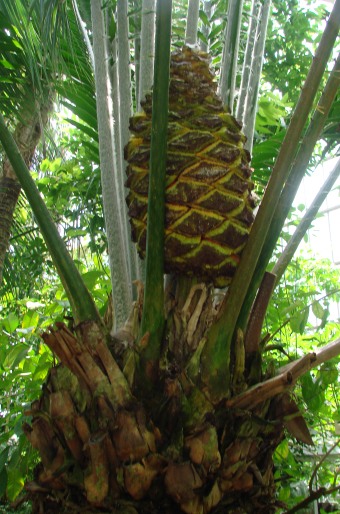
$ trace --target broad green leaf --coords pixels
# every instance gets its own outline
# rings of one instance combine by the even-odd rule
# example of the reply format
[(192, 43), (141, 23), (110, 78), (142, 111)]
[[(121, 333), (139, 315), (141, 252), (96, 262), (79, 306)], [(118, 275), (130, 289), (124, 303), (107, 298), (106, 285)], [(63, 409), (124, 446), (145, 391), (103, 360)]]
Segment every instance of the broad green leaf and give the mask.
[(24, 486), (25, 477), (24, 477), (22, 472), (19, 467), (15, 467), (8, 470), (8, 477), (7, 490), (6, 490), (9, 501), (14, 501), (16, 497), (20, 494)]
[(213, 39), (217, 34), (221, 33), (221, 30), (223, 30), (223, 25), (222, 24), (215, 26), (209, 35), (209, 39)]
[(92, 270), (82, 275), (82, 277), (87, 287), (90, 291), (94, 288), (99, 278), (103, 276), (103, 272), (101, 271), (96, 270)]
[(285, 502), (290, 498), (291, 494), (291, 492), (290, 487), (281, 487), (279, 490), (279, 495), (278, 493), (279, 500)]
[(319, 374), (320, 380), (322, 384), (326, 387), (330, 385), (331, 384), (337, 384), (338, 378), (338, 371), (335, 365), (334, 366), (330, 363), (325, 363), (320, 367)]
[(309, 308), (305, 308), (299, 311), (290, 318), (290, 326), (293, 332), (300, 334), (303, 334), (308, 320), (309, 312)]
[(29, 356), (25, 359), (25, 360), (23, 364), (23, 373), (27, 373), (28, 375), (32, 375), (36, 369), (36, 360), (33, 358)]
[(327, 324), (330, 313), (330, 311), (328, 307), (324, 309), (324, 313), (319, 327), (320, 330), (324, 328)]
[(19, 349), (21, 348), (21, 349), (20, 353), (19, 351), (13, 363), (13, 368), (16, 368), (22, 361), (26, 359), (27, 354), (29, 350), (30, 349), (26, 346), (22, 347), (20, 344)]
[(10, 350), (8, 351), (3, 364), (4, 368), (14, 369), (25, 358), (29, 349), (27, 345), (22, 345), (24, 344), (20, 343), (10, 348)]
[(48, 171), (50, 170), (50, 166), (51, 164), (49, 160), (50, 159), (45, 159), (41, 161), (40, 167), (41, 171)]
[(33, 375), (33, 379), (36, 380), (44, 380), (48, 372), (51, 367), (51, 355), (50, 353), (46, 351), (41, 355), (37, 364)]
[(22, 323), (21, 328), (26, 330), (29, 329), (33, 331), (37, 328), (40, 316), (39, 315), (36, 311), (35, 311), (30, 310), (25, 313)]
[(3, 325), (5, 330), (10, 333), (12, 333), (15, 331), (19, 324), (19, 319), (17, 315), (15, 313), (11, 312), (12, 313), (9, 313), (7, 317), (2, 320)]
[(198, 30), (197, 32), (197, 36), (199, 40), (203, 41), (204, 43), (208, 45), (208, 41), (206, 37), (202, 32)]
[(313, 313), (317, 318), (322, 320), (324, 316), (325, 311), (324, 309), (318, 301), (314, 301), (312, 305), (312, 311)]
[(318, 412), (322, 406), (324, 402), (324, 396), (319, 384), (319, 383), (314, 381), (312, 377), (310, 371), (301, 377), (302, 393), (303, 398), (306, 403), (309, 410), (313, 413)]
[(275, 450), (275, 457), (278, 461), (282, 461), (286, 460), (289, 454), (289, 450), (288, 441), (287, 439), (284, 439)]

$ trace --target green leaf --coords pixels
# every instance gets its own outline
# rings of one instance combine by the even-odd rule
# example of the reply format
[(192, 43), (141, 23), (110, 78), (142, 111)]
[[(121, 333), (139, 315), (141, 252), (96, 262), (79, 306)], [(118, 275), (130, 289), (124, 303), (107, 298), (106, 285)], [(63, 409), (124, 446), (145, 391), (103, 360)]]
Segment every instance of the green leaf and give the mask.
[(319, 329), (323, 329), (326, 325), (328, 321), (328, 318), (330, 314), (330, 312), (328, 308), (326, 308), (325, 307), (324, 312)]
[(70, 118), (66, 118), (65, 120), (80, 130), (84, 132), (96, 141), (98, 141), (98, 133), (90, 127), (83, 123), (77, 122), (77, 121)]
[(2, 320), (3, 326), (6, 331), (10, 333), (12, 333), (15, 331), (19, 324), (19, 319), (17, 315), (15, 313), (11, 312), (7, 317)]
[(200, 9), (199, 12), (199, 17), (201, 21), (202, 21), (204, 25), (209, 26), (210, 26), (210, 23), (208, 18), (204, 10)]
[(275, 450), (275, 459), (277, 459), (279, 461), (285, 461), (287, 458), (289, 454), (289, 450), (288, 441), (287, 439), (284, 439)]
[(36, 329), (38, 325), (39, 319), (39, 314), (35, 311), (30, 310), (25, 313), (22, 323), (21, 328), (26, 330), (29, 329), (32, 331)]
[(278, 496), (280, 501), (286, 502), (290, 497), (291, 496), (291, 492), (290, 487), (281, 487), (279, 490), (279, 494)]
[(51, 355), (49, 351), (43, 353), (40, 357), (37, 365), (36, 365), (33, 377), (34, 380), (44, 380), (51, 366)]
[(290, 318), (290, 326), (292, 331), (299, 334), (303, 334), (308, 320), (309, 313), (309, 309), (308, 307), (299, 311)]
[(312, 305), (312, 311), (313, 313), (317, 318), (322, 320), (324, 316), (325, 311), (324, 309), (318, 301), (314, 301)]
[(321, 382), (323, 386), (327, 387), (332, 384), (337, 384), (338, 378), (338, 371), (335, 365), (334, 366), (330, 363), (324, 363), (320, 368), (319, 372), (320, 382)]
[[(9, 449), (10, 451), (9, 447), (6, 447), (0, 454), (0, 472), (3, 470), (8, 461)], [(1, 495), (0, 493), (0, 497), (1, 499)], [(0, 481), (1, 483), (1, 479)]]
[(324, 402), (324, 396), (318, 382), (315, 382), (310, 372), (309, 372), (304, 375), (301, 378), (302, 394), (303, 398), (306, 403), (309, 410), (313, 413), (318, 412), (322, 406)]
[(19, 363), (26, 357), (28, 351), (28, 347), (25, 345), (20, 343), (15, 346), (11, 347), (9, 351), (8, 351), (3, 364), (4, 368), (7, 368), (12, 369), (16, 368)]
[(99, 278), (103, 276), (104, 272), (97, 270), (92, 270), (82, 275), (82, 277), (87, 288), (91, 291), (93, 290), (96, 285)]
[(9, 501), (14, 501), (17, 496), (19, 495), (22, 490), (24, 486), (24, 477), (22, 472), (19, 467), (14, 467), (16, 468), (8, 469), (8, 473), (7, 494)]
[(208, 36), (210, 40), (214, 38), (216, 35), (220, 34), (223, 29), (223, 24), (222, 24), (215, 26), (213, 30), (210, 32), (209, 36)]
[(76, 229), (70, 228), (69, 230), (68, 228), (66, 232), (68, 237), (77, 237), (86, 236), (87, 232), (85, 229)]
[(10, 62), (5, 59), (1, 59), (0, 62), (1, 65), (6, 68), (11, 70), (15, 70), (15, 66), (13, 66)]
[(29, 350), (30, 349), (26, 346), (22, 347), (22, 345), (20, 345), (19, 348), (20, 351), (18, 353), (13, 363), (13, 368), (16, 368), (22, 361), (26, 359), (27, 354)]

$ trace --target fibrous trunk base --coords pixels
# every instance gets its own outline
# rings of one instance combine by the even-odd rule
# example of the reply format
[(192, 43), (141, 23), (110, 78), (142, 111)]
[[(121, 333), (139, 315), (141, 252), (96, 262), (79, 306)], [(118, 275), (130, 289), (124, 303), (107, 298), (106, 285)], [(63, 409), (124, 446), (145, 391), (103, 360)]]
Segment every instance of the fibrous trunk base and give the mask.
[[(40, 452), (41, 464), (36, 468), (36, 479), (25, 486), (33, 500), (33, 513), (85, 512), (136, 513), (202, 514), (215, 513), (270, 513), (276, 511), (272, 455), (283, 436), (282, 423), (277, 420), (276, 400), (265, 401), (252, 409), (228, 409), (225, 401), (214, 406), (198, 385), (199, 355), (204, 343), (204, 334), (215, 314), (212, 290), (202, 284), (193, 284), (183, 302), (183, 285), (177, 285), (176, 291), (168, 292), (168, 323), (165, 350), (159, 366), (159, 379), (152, 398), (146, 397), (142, 386), (135, 387), (133, 378), (138, 372), (138, 354), (133, 347), (114, 337), (113, 353), (109, 352), (102, 330), (92, 323), (85, 324), (73, 334), (63, 323), (42, 337), (63, 363), (52, 369), (40, 400), (34, 403), (31, 410), (32, 420), (24, 429), (31, 443)], [(233, 390), (247, 387), (238, 374), (238, 382), (233, 381)]]

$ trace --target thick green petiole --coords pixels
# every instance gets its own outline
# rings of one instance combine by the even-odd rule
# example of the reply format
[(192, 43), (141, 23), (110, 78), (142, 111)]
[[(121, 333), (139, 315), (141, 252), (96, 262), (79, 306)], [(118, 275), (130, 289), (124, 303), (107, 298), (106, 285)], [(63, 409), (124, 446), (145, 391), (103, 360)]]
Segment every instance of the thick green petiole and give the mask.
[(146, 254), (146, 277), (143, 312), (140, 334), (142, 338), (147, 333), (147, 342), (142, 351), (141, 359), (142, 369), (152, 369), (158, 363), (164, 327), (164, 238), (165, 212), (165, 186), (167, 143), (168, 109), (171, 26), (171, 14), (172, 4), (171, 0), (158, 0), (156, 15), (156, 35), (154, 79), (152, 113), (151, 149), (150, 160), (149, 187), (147, 233)]

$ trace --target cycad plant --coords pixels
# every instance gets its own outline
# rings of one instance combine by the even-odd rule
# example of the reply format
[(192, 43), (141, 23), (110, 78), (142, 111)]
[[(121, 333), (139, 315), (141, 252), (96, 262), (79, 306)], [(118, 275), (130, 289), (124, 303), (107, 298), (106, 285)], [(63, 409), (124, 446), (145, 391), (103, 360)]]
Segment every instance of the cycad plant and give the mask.
[[(25, 433), (42, 458), (33, 480), (25, 485), (36, 512), (206, 513), (211, 512), (275, 512), (278, 507), (273, 474), (273, 453), (284, 436), (284, 427), (306, 444), (312, 443), (310, 433), (290, 393), (297, 380), (305, 371), (340, 353), (339, 340), (276, 371), (262, 368), (261, 330), (269, 299), (297, 244), (294, 240), (272, 272), (266, 271), (294, 196), (324, 125), (339, 85), (339, 58), (329, 76), (321, 98), (316, 96), (340, 27), (340, 0), (336, 1), (284, 139), (256, 215), (250, 164), (257, 95), (270, 2), (254, 2), (241, 84), (237, 81), (237, 59), (243, 2), (229, 0), (220, 84), (209, 67), (209, 55), (196, 46), (199, 1), (189, 1), (185, 44), (171, 48), (171, 0), (157, 0), (154, 62), (152, 40), (145, 44), (154, 22), (154, 2), (142, 1), (141, 49), (136, 42), (134, 70), (141, 69), (133, 92), (137, 111), (130, 120), (130, 141), (124, 128), (132, 112), (132, 97), (126, 74), (127, 1), (117, 1), (115, 39), (106, 37), (111, 25), (111, 5), (92, 0), (90, 14), (81, 3), (74, 2), (78, 19), (87, 39), (89, 56), (93, 55), (104, 209), (112, 278), (114, 323), (106, 326), (49, 216), (3, 119), (0, 126), (1, 142), (30, 203), (70, 301), (75, 322), (73, 331), (60, 322), (42, 336), (60, 362), (51, 371), (40, 399), (32, 404)], [(127, 239), (129, 214), (133, 240), (146, 266), (137, 259), (135, 249)], [(242, 118), (246, 128), (247, 141), (233, 113)], [(132, 279), (138, 279), (136, 300), (132, 303)], [(294, 239), (303, 237), (306, 225)], [(332, 180), (340, 173), (337, 165)], [(238, 103), (234, 97), (239, 86)]]

